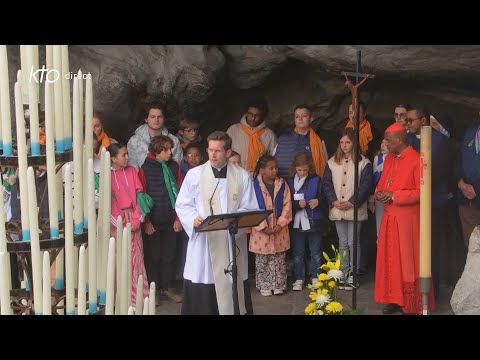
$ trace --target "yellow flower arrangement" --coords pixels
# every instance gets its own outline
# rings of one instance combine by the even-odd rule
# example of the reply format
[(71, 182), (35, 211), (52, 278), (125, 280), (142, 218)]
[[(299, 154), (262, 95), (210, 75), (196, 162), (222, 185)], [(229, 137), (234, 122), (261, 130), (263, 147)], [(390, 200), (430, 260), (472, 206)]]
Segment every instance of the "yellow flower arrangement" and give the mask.
[(332, 245), (335, 256), (332, 260), (324, 251), (323, 255), (327, 262), (320, 267), (324, 271), (318, 275), (318, 282), (314, 285), (308, 285), (308, 287), (311, 291), (308, 297), (313, 301), (309, 303), (305, 309), (305, 314), (310, 315), (340, 315), (344, 314), (344, 308), (338, 299), (337, 294), (340, 281), (344, 278), (344, 274), (340, 269), (340, 256), (338, 250)]

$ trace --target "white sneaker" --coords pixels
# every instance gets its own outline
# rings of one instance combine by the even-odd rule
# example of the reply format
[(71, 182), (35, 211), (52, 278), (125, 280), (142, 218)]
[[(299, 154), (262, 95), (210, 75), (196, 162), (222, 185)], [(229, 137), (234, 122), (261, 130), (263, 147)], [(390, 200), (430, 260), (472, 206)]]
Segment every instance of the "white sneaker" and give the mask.
[(314, 288), (319, 281), (319, 279), (317, 278), (312, 278), (312, 285)]
[(281, 295), (285, 292), (281, 289), (275, 289), (273, 293), (275, 294), (273, 295)]
[(303, 289), (303, 285), (304, 281), (302, 280), (296, 280), (293, 284), (292, 290), (297, 291), (302, 291)]
[(264, 296), (272, 296), (272, 291), (270, 290), (260, 290), (261, 295)]
[(345, 285), (345, 290), (353, 290), (353, 288), (358, 288), (359, 286), (358, 279), (357, 281), (355, 285), (354, 286), (353, 279), (353, 275), (350, 275), (347, 280), (346, 287)]

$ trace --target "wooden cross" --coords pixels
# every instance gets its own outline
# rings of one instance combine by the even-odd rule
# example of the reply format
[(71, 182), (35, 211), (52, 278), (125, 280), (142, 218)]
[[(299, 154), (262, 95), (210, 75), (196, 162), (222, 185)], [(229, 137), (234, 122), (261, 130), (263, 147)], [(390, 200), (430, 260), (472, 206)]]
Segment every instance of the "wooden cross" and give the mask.
[[(354, 113), (353, 125), (355, 137), (354, 140), (355, 159), (360, 159), (359, 144), (359, 99), (358, 88), (369, 78), (375, 78), (375, 75), (361, 73), (361, 51), (357, 50), (357, 64), (356, 72), (342, 72), (341, 74), (345, 77), (346, 81), (345, 85), (350, 89), (352, 96), (352, 109)], [(354, 283), (356, 283), (356, 279), (357, 249), (358, 235), (359, 231), (358, 224), (358, 192), (359, 175), (358, 166), (359, 162), (355, 160), (354, 169), (354, 193), (353, 236), (354, 240), (353, 249), (353, 263), (352, 270)], [(352, 293), (352, 308), (356, 310), (356, 288), (354, 285)], [(349, 80), (348, 76), (356, 77), (355, 84)], [(364, 79), (359, 82), (359, 78), (363, 78)]]
[[(357, 50), (357, 55), (356, 72), (340, 72), (346, 79), (345, 85), (350, 89), (352, 96), (352, 109), (354, 113), (354, 128), (358, 127), (357, 126), (357, 115), (359, 109), (358, 106), (359, 99), (358, 92), (358, 88), (364, 83), (365, 83), (368, 78), (375, 78), (376, 76), (372, 74), (367, 74), (361, 73), (361, 50)], [(356, 77), (355, 86), (350, 79), (349, 81), (349, 76)], [(359, 82), (359, 78), (363, 78), (364, 79)]]

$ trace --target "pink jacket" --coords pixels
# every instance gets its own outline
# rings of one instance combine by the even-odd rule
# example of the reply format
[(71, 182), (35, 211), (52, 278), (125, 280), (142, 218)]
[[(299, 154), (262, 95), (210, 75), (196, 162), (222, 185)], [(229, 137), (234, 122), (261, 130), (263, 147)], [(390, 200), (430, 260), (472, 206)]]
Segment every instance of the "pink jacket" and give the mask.
[(111, 207), (111, 222), (113, 226), (116, 226), (118, 216), (121, 215), (125, 226), (125, 218), (122, 209), (133, 208), (133, 216), (132, 227), (139, 228), (141, 222), (143, 222), (143, 218), (139, 206), (138, 206), (136, 197), (138, 192), (143, 192), (143, 188), (137, 174), (136, 170), (132, 166), (128, 166), (122, 169), (111, 169), (111, 190), (112, 194)]
[[(282, 214), (277, 219), (276, 214), (272, 213), (268, 219), (269, 223), (265, 220), (257, 226), (252, 229), (250, 241), (249, 250), (255, 253), (264, 254), (273, 254), (283, 252), (290, 248), (290, 241), (288, 225), (292, 220), (292, 206), (291, 193), (288, 184), (285, 183), (283, 206)], [(259, 182), (267, 210), (273, 210), (274, 208), (272, 199), (268, 192), (260, 174), (257, 178)], [(264, 229), (268, 226), (271, 230), (274, 228), (277, 223), (283, 228), (280, 232), (275, 234), (269, 235), (262, 231)], [(274, 197), (276, 197), (284, 180), (280, 178), (275, 179)]]

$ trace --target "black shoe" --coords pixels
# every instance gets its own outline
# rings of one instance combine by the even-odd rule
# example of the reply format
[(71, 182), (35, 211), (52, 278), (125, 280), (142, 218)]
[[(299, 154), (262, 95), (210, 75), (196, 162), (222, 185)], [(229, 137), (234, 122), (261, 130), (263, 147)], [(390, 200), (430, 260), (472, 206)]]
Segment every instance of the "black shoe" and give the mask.
[(389, 315), (397, 313), (402, 314), (403, 312), (402, 308), (399, 306), (395, 304), (388, 304), (382, 309), (383, 314)]
[(365, 276), (367, 273), (367, 269), (365, 268), (360, 268), (357, 273), (357, 275), (361, 277), (361, 276)]

